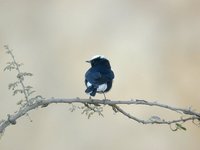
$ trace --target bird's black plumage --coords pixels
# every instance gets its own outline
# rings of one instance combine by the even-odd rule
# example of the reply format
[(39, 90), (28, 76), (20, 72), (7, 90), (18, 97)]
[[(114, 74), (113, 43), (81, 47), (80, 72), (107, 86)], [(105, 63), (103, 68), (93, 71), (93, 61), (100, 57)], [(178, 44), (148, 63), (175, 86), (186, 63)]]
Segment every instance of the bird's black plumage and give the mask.
[(87, 88), (85, 91), (87, 93), (91, 95), (91, 96), (95, 96), (97, 92), (98, 93), (103, 93), (107, 92), (111, 89), (113, 80), (114, 78), (114, 74), (112, 70), (109, 62), (105, 57), (98, 55), (99, 56), (94, 56), (90, 61), (86, 61), (89, 62), (91, 64), (91, 68), (85, 73), (85, 84)]

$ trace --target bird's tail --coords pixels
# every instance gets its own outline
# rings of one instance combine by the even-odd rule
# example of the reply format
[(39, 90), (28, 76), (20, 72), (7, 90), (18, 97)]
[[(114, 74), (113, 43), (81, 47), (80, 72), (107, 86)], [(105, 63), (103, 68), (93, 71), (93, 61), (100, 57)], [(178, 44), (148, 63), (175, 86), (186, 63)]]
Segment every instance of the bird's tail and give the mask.
[(96, 89), (94, 86), (90, 86), (86, 88), (88, 89), (85, 90), (85, 93), (89, 94), (91, 96), (95, 96), (97, 91), (97, 87)]

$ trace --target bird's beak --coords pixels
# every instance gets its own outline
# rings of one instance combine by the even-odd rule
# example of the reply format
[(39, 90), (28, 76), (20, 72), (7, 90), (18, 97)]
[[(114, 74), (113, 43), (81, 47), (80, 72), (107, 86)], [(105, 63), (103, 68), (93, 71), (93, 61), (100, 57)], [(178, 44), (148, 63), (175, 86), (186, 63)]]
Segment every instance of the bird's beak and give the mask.
[(91, 63), (91, 61), (89, 60), (85, 61), (88, 63)]

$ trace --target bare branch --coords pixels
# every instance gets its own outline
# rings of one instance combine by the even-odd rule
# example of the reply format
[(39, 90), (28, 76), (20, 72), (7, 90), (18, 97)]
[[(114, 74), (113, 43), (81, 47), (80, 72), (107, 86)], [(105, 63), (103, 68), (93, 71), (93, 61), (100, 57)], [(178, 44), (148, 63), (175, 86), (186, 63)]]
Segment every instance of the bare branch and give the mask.
[[(0, 122), (0, 133), (4, 133), (3, 132), (6, 128), (7, 127), (12, 124), (16, 124), (17, 119), (23, 116), (29, 112), (30, 111), (39, 107), (43, 108), (48, 106), (51, 104), (64, 103), (71, 104), (78, 103), (82, 104), (86, 106), (93, 111), (97, 110), (89, 105), (93, 104), (93, 105), (98, 107), (101, 105), (106, 105), (112, 107), (112, 108), (114, 112), (119, 112), (125, 116), (139, 123), (148, 124), (165, 124), (169, 125), (177, 123), (183, 123), (190, 120), (194, 121), (195, 120), (200, 121), (200, 113), (192, 111), (193, 110), (188, 109), (178, 108), (167, 105), (156, 103), (158, 102), (150, 102), (143, 100), (137, 100), (139, 99), (134, 100), (120, 101), (109, 100), (89, 99), (84, 99), (76, 98), (72, 99), (58, 98), (53, 98), (49, 99), (39, 99), (35, 100), (33, 104), (26, 105), (19, 110), (19, 111), (12, 115), (8, 115), (7, 119)], [(143, 120), (136, 117), (130, 114), (118, 106), (119, 105), (139, 105), (154, 106), (164, 108), (177, 113), (178, 112), (187, 115), (187, 117), (185, 118), (181, 118), (181, 117), (175, 120), (173, 120), (167, 121), (163, 119), (159, 119), (159, 117), (154, 117), (151, 119), (147, 120)]]

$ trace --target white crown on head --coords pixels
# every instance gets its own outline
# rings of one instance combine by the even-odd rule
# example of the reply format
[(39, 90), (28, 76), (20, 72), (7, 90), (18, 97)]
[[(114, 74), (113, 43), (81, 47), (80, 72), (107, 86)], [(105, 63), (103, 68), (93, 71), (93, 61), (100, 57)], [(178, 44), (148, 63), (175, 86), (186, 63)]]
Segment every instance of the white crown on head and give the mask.
[(102, 55), (97, 55), (93, 56), (90, 60), (90, 61), (95, 59), (98, 58), (106, 59), (106, 57)]

